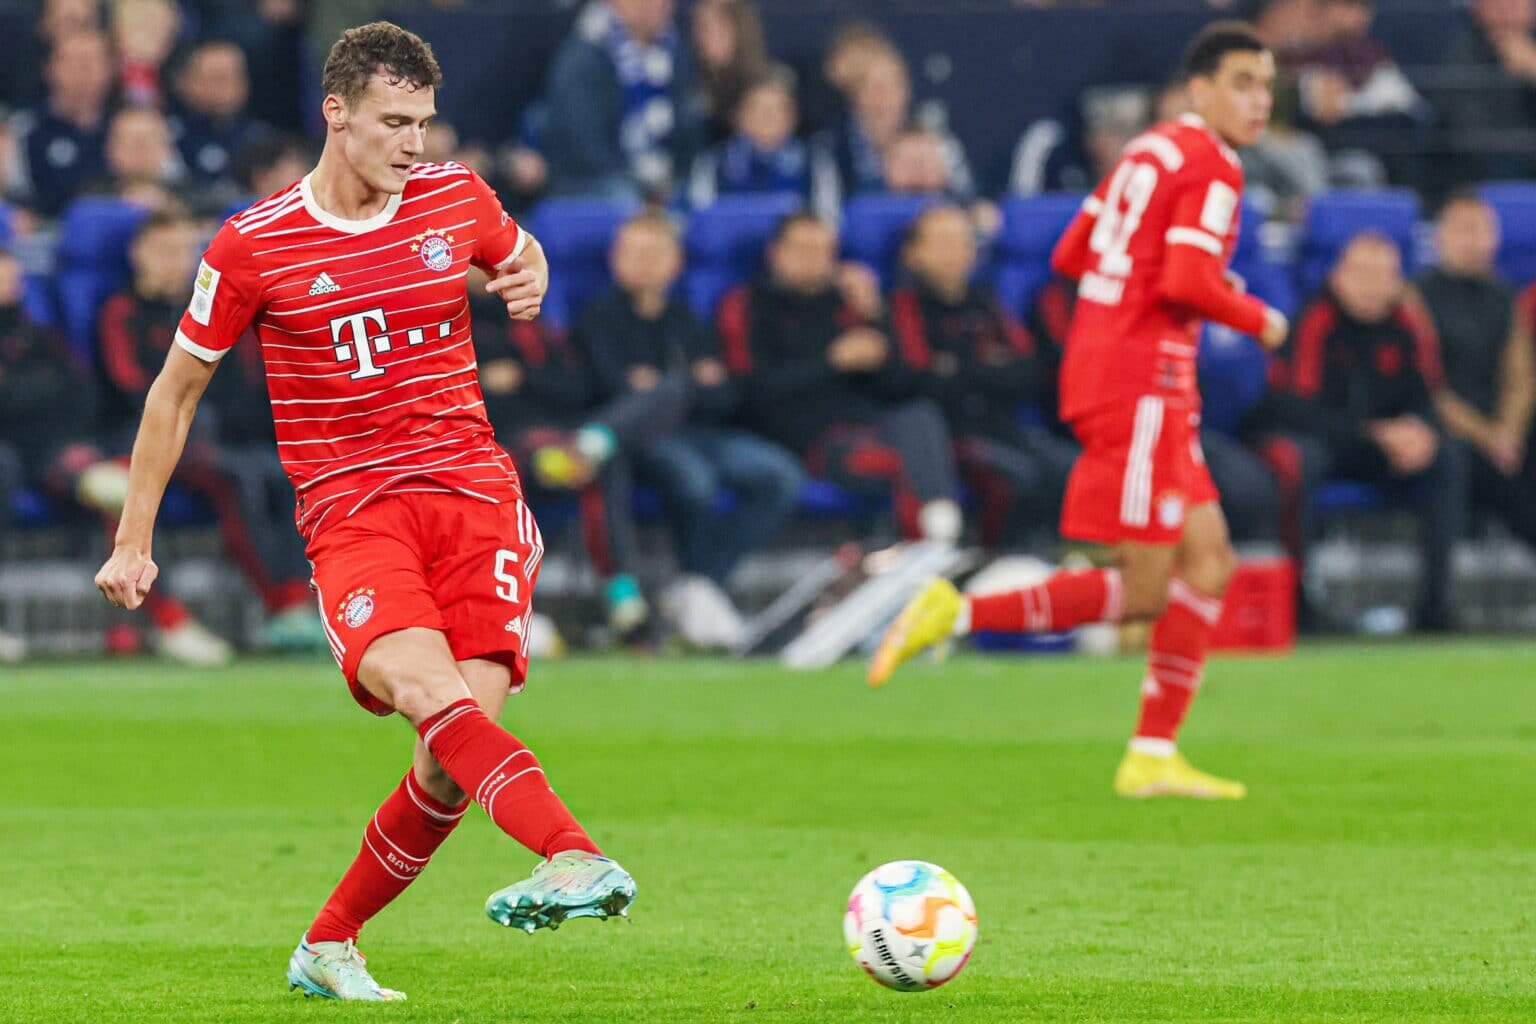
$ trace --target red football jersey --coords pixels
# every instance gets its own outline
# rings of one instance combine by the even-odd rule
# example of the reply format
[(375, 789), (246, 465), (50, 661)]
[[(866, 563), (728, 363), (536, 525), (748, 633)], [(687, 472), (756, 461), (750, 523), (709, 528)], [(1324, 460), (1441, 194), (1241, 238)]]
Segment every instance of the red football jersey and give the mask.
[(335, 217), (315, 203), (308, 177), (230, 218), (216, 234), (201, 263), (189, 307), (179, 325), (177, 344), (205, 361), (218, 361), (252, 324), (262, 347), (280, 457), (297, 494), (296, 524), (307, 539), (385, 493), (448, 491), (499, 504), (522, 496), (511, 458), (496, 444), (479, 388), (465, 278), (470, 263), (490, 271), (519, 255), (527, 239), (485, 182), (462, 163), (417, 164), (404, 189), (375, 216), (359, 222)]
[(1169, 246), (1186, 245), (1205, 250), (1227, 266), (1237, 241), (1243, 175), (1237, 154), (1198, 118), (1192, 115), (1156, 126), (1127, 145), (1114, 169), (1083, 204), (1082, 215), (1093, 219), (1061, 374), (1061, 416), (1068, 421), (1111, 404), (1132, 403), (1144, 395), (1162, 396), (1170, 407), (1198, 408), (1196, 368), (1200, 318), (1194, 311), (1166, 300), (1160, 288)]

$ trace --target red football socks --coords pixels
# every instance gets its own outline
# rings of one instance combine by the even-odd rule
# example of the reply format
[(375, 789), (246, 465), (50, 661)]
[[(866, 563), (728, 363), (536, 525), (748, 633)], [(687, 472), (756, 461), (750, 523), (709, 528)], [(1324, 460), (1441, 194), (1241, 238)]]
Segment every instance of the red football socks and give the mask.
[(1095, 622), (1118, 622), (1123, 610), (1123, 590), (1120, 572), (1114, 569), (1088, 570), (1056, 573), (1042, 583), (1029, 588), (970, 598), (970, 632), (1040, 633), (1060, 631)]
[(473, 700), (466, 698), (452, 704), (420, 724), (418, 732), (437, 761), (504, 832), (534, 852), (546, 857), (567, 850), (581, 850), (597, 854), (601, 852), (549, 786), (542, 767), (527, 747), (492, 721)]
[(363, 925), (400, 894), (418, 876), (434, 852), (460, 822), (468, 803), (450, 808), (427, 793), (409, 770), (401, 783), (383, 803), (365, 829), (362, 848), (309, 929), (306, 937), (311, 942), (356, 940)]
[(1179, 578), (1170, 582), (1166, 611), (1153, 625), (1149, 645), (1148, 671), (1143, 683), (1141, 709), (1133, 743), (1149, 749), (1159, 747), (1171, 751), (1179, 729), (1200, 685), (1208, 644), (1222, 611), (1222, 600), (1198, 592)]

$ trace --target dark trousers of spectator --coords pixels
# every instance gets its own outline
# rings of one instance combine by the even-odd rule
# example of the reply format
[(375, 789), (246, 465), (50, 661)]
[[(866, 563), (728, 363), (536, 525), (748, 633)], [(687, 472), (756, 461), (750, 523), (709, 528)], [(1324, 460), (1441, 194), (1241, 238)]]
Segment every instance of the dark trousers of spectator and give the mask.
[(1200, 440), (1208, 470), (1221, 495), (1221, 506), (1232, 540), (1240, 541), (1277, 536), (1279, 528), (1281, 500), (1278, 482), (1273, 472), (1256, 454), (1234, 438), (1215, 430), (1201, 429)]
[(614, 454), (602, 467), (594, 480), (573, 492), (560, 492), (541, 486), (532, 472), (533, 453), (544, 447), (570, 444), (570, 433), (555, 427), (534, 427), (514, 438), (512, 453), (517, 464), (524, 469), (521, 479), (536, 517), (542, 505), (574, 494), (577, 500), (583, 545), (594, 570), (605, 580), (634, 572), (636, 557), (635, 530), (631, 511), (632, 497), (632, 475), (627, 456), (621, 451)]
[(294, 493), (274, 449), (266, 444), (225, 446), (206, 441), (190, 442), (172, 478), (175, 484), (204, 499), (213, 509), (227, 555), (233, 560), (271, 614), (308, 603), (313, 599), (307, 585), (311, 572), (302, 540), (294, 524)]
[(1502, 521), (1508, 529), (1528, 545), (1536, 548), (1536, 474), (1530, 459), (1514, 475), (1506, 476), (1485, 457), (1469, 445), (1459, 442), (1458, 447), (1463, 447), (1471, 468), (1472, 502), (1475, 514), (1490, 514)]
[(13, 446), (0, 442), (0, 534), (8, 533), (12, 524), (15, 497), (21, 490), (25, 482), (23, 467), (19, 454)]
[[(794, 512), (805, 473), (794, 455), (770, 442), (738, 430), (697, 427), (658, 439), (635, 453), (635, 464), (638, 477), (661, 491), (683, 573), (704, 576), (722, 586), (741, 559), (770, 540)], [(717, 512), (716, 497), (723, 487), (735, 495), (735, 506), (723, 514)]]
[(1042, 530), (1054, 536), (1069, 473), (1080, 451), (1077, 445), (1042, 429), (1026, 429), (1009, 438), (965, 434), (955, 439), (955, 456), (961, 478), (980, 499), (980, 533), (983, 546), (994, 549), (1005, 543), (1023, 543)]
[(900, 404), (871, 422), (833, 424), (806, 453), (807, 466), (815, 474), (858, 493), (890, 493), (894, 502), (898, 525), (905, 538), (920, 539), (919, 512), (924, 505), (939, 499), (958, 500), (958, 475), (948, 428), (939, 405), (925, 399)]
[(1456, 542), (1467, 534), (1471, 488), (1471, 469), (1465, 446), (1441, 441), (1433, 461), (1425, 470), (1407, 478), (1396, 473), (1378, 447), (1366, 441), (1332, 448), (1318, 439), (1307, 437), (1283, 437), (1267, 440), (1262, 451), (1281, 484), (1286, 523), (1281, 532), (1299, 565), (1305, 566), (1305, 553), (1319, 531), (1312, 500), (1318, 486), (1331, 479), (1353, 479), (1383, 488), (1391, 501), (1411, 506), (1417, 518), (1420, 550), (1424, 565), (1417, 611), (1420, 628), (1447, 628), (1450, 618), (1447, 604), (1451, 553)]

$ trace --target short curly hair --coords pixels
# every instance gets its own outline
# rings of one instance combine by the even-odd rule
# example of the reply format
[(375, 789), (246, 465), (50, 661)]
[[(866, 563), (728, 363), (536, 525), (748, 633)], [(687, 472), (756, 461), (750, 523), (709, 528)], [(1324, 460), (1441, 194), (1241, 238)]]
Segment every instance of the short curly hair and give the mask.
[(346, 30), (332, 47), (324, 64), (322, 83), (324, 94), (340, 96), (348, 108), (355, 106), (375, 74), (382, 74), (390, 85), (404, 85), (414, 89), (440, 86), (442, 79), (441, 69), (429, 44), (415, 34), (388, 21), (377, 21)]

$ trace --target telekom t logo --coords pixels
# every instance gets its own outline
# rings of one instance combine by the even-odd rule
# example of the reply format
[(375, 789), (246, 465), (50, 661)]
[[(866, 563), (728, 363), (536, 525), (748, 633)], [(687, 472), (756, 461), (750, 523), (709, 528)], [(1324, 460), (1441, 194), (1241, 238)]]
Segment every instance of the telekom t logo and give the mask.
[[(386, 368), (375, 364), (374, 356), (392, 351), (392, 342), (386, 330), (385, 312), (382, 306), (334, 318), (329, 325), (337, 362), (347, 363), (356, 360), (359, 368), (348, 376), (355, 381), (384, 375)], [(414, 327), (406, 331), (407, 344), (411, 346), (422, 345), (426, 339), (426, 328)], [(439, 340), (447, 338), (452, 330), (451, 320), (436, 324), (436, 335)]]

